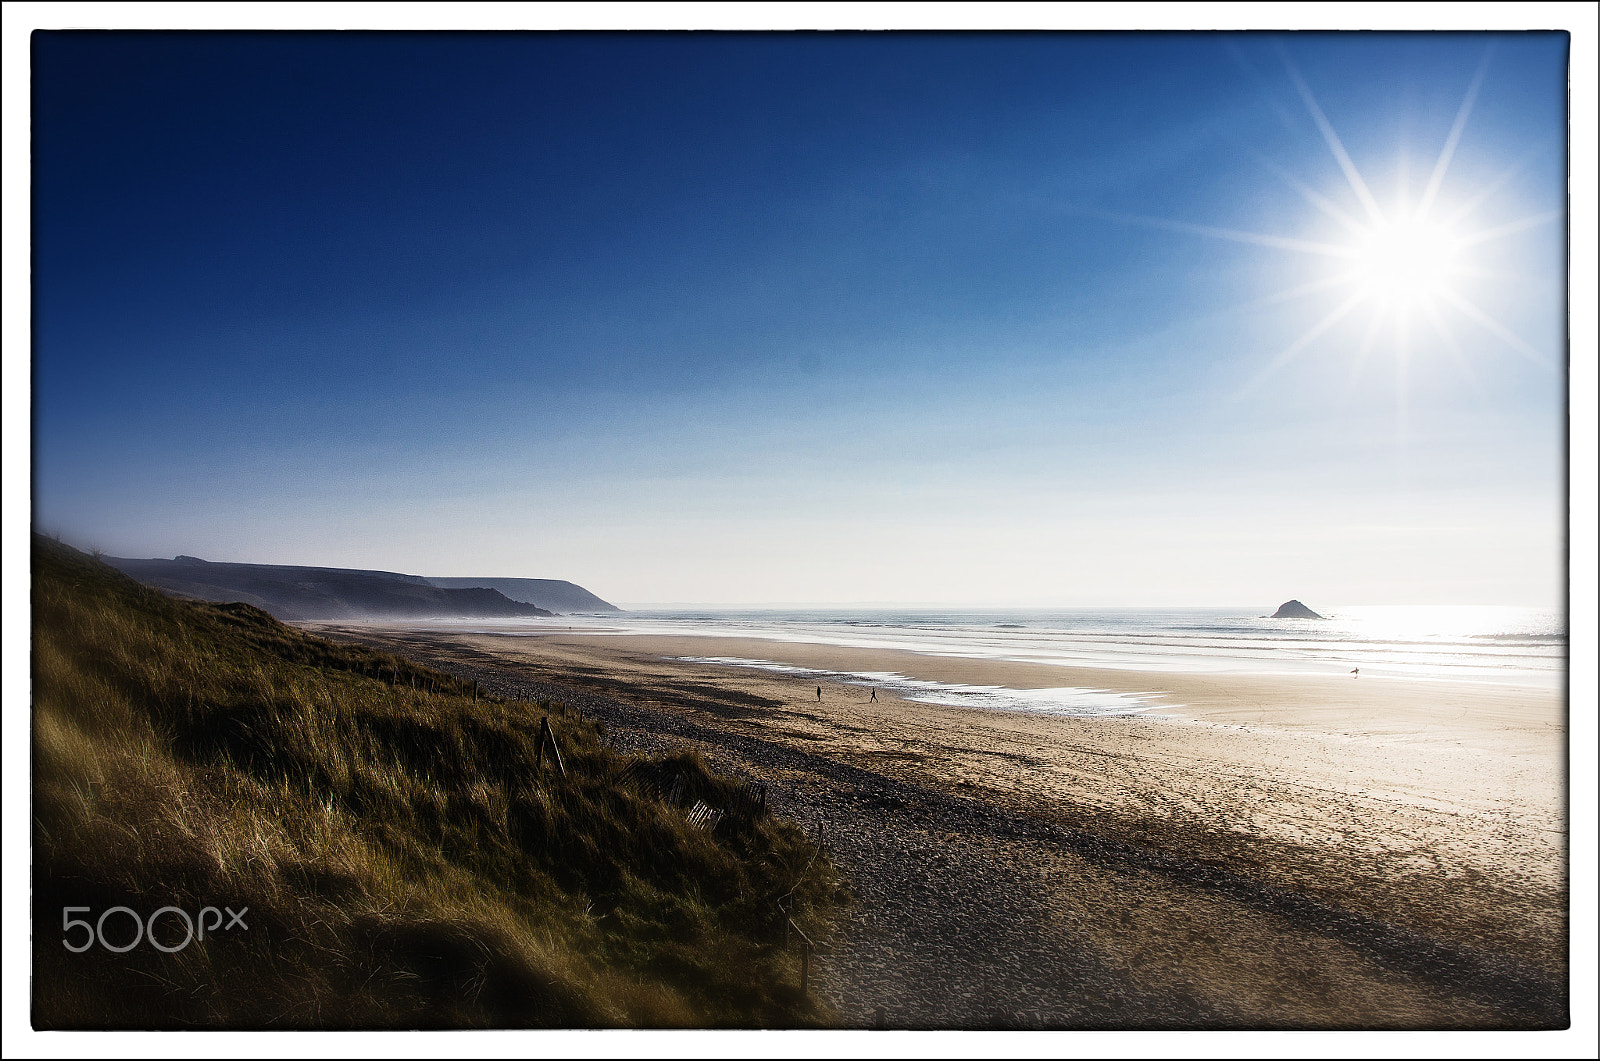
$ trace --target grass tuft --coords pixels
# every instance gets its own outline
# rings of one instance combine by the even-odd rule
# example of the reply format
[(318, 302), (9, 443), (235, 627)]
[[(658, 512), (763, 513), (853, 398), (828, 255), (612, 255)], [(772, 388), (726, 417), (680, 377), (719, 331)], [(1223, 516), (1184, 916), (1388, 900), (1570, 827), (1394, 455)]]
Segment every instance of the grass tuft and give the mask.
[[(726, 817), (711, 830), (692, 825), (683, 808), (697, 800), (718, 808), (738, 801), (738, 786), (686, 751), (649, 768), (682, 778), (682, 800), (665, 800), (626, 781), (641, 768), (603, 744), (602, 729), (565, 704), (496, 701), (466, 682), (369, 647), (335, 645), (285, 626), (253, 606), (172, 600), (59, 543), (33, 539), (34, 1025), (41, 1028), (798, 1027), (825, 1024), (829, 1014), (797, 990), (798, 955), (784, 946), (787, 917), (813, 938), (825, 934), (845, 895), (834, 870), (801, 830), (766, 813)], [(248, 909), (247, 928), (213, 932), (169, 954), (145, 942), (117, 954), (96, 943), (80, 955), (63, 946), (63, 908), (89, 906), (88, 919), (121, 905), (146, 918), (160, 907)], [(547, 718), (560, 743), (566, 773), (537, 755), (541, 719)], [(116, 947), (133, 936), (132, 919), (118, 912), (104, 926)], [(184, 929), (171, 914), (158, 927), (175, 947)]]

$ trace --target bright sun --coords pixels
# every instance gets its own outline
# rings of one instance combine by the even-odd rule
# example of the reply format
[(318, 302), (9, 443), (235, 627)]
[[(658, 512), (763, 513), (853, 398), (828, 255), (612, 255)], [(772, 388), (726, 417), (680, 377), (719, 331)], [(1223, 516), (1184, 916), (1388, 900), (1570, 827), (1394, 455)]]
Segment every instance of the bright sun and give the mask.
[(1462, 240), (1445, 226), (1412, 215), (1371, 225), (1352, 244), (1352, 267), (1348, 275), (1366, 297), (1396, 306), (1403, 306), (1424, 301), (1444, 292), (1461, 265)]
[(1343, 295), (1332, 309), (1315, 321), (1264, 367), (1258, 379), (1277, 370), (1352, 314), (1365, 311), (1369, 318), (1365, 339), (1356, 351), (1358, 363), (1386, 329), (1401, 368), (1410, 357), (1416, 326), (1431, 330), (1447, 348), (1458, 349), (1446, 318), (1460, 318), (1493, 335), (1531, 361), (1548, 365), (1547, 359), (1493, 317), (1460, 288), (1462, 279), (1482, 271), (1469, 260), (1478, 246), (1520, 231), (1560, 220), (1562, 212), (1550, 211), (1478, 231), (1465, 228), (1464, 218), (1498, 186), (1497, 182), (1447, 209), (1441, 197), (1445, 180), (1488, 66), (1480, 64), (1424, 186), (1413, 197), (1402, 182), (1384, 208), (1373, 193), (1300, 74), (1284, 56), (1288, 72), (1360, 207), (1354, 213), (1286, 173), (1279, 173), (1308, 203), (1345, 233), (1337, 242), (1310, 240), (1137, 217), (1128, 220), (1312, 255), (1332, 265), (1320, 278), (1270, 297), (1272, 303), (1339, 291)]

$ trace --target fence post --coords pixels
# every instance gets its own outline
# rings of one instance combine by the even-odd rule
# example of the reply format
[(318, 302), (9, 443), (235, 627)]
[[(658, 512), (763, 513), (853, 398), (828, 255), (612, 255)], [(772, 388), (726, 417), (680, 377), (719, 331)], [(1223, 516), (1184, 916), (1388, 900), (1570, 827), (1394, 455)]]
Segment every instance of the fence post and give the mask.
[(536, 765), (542, 766), (544, 750), (548, 744), (554, 760), (562, 776), (566, 776), (565, 768), (553, 730), (548, 720), (548, 716), (544, 716), (541, 721), (540, 734), (538, 739), (536, 757)]
[(790, 930), (799, 937), (801, 952), (801, 964), (800, 987), (802, 994), (806, 993), (808, 987), (810, 958), (814, 945), (808, 936), (796, 925), (791, 917), (786, 916), (786, 949), (791, 938)]

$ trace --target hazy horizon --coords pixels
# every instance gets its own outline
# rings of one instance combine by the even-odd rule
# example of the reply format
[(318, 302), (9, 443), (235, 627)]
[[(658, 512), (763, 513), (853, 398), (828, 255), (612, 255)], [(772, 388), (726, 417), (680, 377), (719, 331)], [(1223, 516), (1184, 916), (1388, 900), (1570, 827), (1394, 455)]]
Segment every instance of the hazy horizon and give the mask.
[[(1037, 611), (1112, 610), (1247, 610), (1255, 608), (1275, 608), (1298, 597), (1285, 597), (1269, 605), (1241, 600), (1148, 600), (1126, 603), (1115, 600), (1085, 601), (946, 599), (747, 600), (743, 601), (702, 599), (638, 601), (596, 595), (623, 609), (660, 610), (696, 608), (738, 610), (905, 610)], [(1489, 609), (1506, 608), (1567, 613), (1564, 600), (1553, 605), (1468, 602), (1441, 605), (1436, 602), (1398, 600), (1379, 603), (1367, 601), (1340, 600), (1333, 604), (1320, 600), (1319, 605), (1333, 610), (1355, 608), (1447, 609), (1452, 607)], [(280, 566), (335, 570), (367, 570), (430, 578), (529, 578), (571, 582), (588, 590), (579, 579), (560, 576), (492, 573), (463, 574), (457, 571), (415, 571), (291, 561)], [(120, 559), (176, 559), (178, 555), (189, 556), (209, 563), (255, 565), (262, 561), (180, 554), (152, 557), (119, 556), (100, 549), (100, 553)], [(94, 553), (96, 547), (58, 538), (63, 543), (84, 552)], [(51, 538), (53, 534), (35, 527), (35, 532)]]
[(570, 580), (608, 600), (797, 606), (1190, 607), (1244, 600), (1563, 607), (1565, 598), (1567, 39), (1564, 34), (420, 35), (39, 33), (34, 39), (34, 525), (115, 555)]

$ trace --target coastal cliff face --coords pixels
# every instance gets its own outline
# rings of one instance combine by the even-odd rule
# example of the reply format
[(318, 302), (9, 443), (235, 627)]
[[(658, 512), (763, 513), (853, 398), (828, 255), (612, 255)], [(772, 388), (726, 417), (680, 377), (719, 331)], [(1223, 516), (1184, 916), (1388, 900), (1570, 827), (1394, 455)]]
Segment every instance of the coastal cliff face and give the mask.
[(145, 584), (171, 594), (217, 603), (246, 602), (282, 620), (377, 619), (440, 617), (501, 618), (551, 616), (556, 612), (528, 603), (510, 599), (491, 588), (441, 588), (418, 576), (381, 571), (211, 562), (183, 555), (172, 560), (105, 557), (106, 563)]
[(580, 586), (565, 580), (501, 577), (429, 577), (426, 581), (433, 586), (452, 589), (483, 588), (494, 590), (511, 600), (535, 605), (558, 613), (619, 612), (623, 610), (597, 596)]
[(1291, 600), (1281, 605), (1271, 618), (1298, 618), (1321, 619), (1325, 618), (1307, 607), (1298, 600)]

